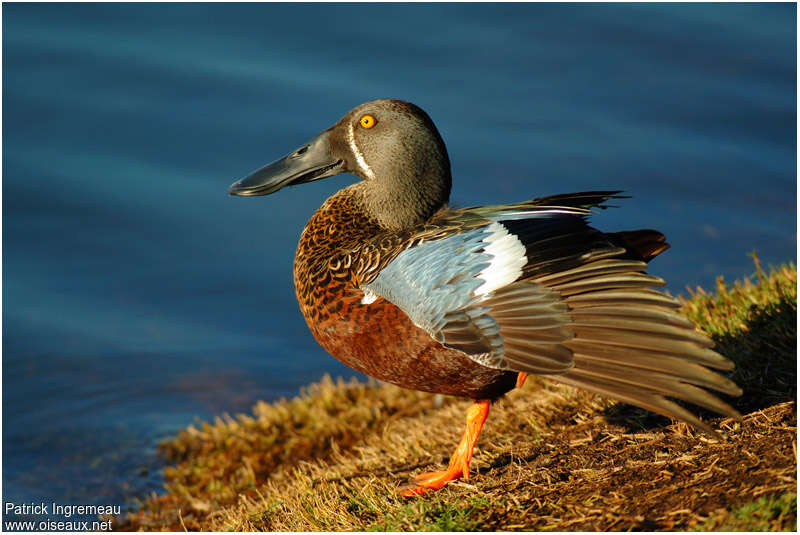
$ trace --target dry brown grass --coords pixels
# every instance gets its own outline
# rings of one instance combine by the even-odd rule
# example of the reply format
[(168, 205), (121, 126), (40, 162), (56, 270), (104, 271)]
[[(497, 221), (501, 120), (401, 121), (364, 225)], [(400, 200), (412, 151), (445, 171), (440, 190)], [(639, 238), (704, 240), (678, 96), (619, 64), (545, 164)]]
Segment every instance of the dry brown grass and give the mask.
[(462, 431), (467, 401), (447, 399), (443, 408), (434, 409), (432, 396), (388, 386), (336, 383), (326, 379), (295, 400), (256, 405), (253, 416), (239, 416), (188, 429), (165, 446), (165, 452), (176, 465), (166, 471), (168, 494), (150, 498), (120, 526), (125, 529), (282, 530), (568, 530), (795, 529), (796, 518), (796, 269), (788, 265), (768, 275), (759, 270), (751, 280), (729, 287), (720, 283), (715, 296), (700, 292), (685, 303), (685, 311), (715, 338), (722, 352), (737, 361), (736, 379), (747, 393), (733, 404), (747, 414), (742, 422), (715, 419), (714, 425), (728, 436), (724, 442), (711, 441), (690, 428), (640, 410), (536, 378), (495, 405), (478, 442), (470, 481), (454, 483), (434, 494), (406, 501), (397, 495), (396, 488), (418, 472), (443, 468)]

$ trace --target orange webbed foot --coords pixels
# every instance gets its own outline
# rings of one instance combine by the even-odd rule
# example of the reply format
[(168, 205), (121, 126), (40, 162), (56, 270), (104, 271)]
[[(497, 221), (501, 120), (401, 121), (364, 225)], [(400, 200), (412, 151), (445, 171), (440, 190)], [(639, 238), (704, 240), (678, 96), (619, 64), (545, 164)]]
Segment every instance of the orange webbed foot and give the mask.
[(446, 471), (424, 473), (419, 475), (410, 483), (401, 487), (399, 491), (403, 497), (410, 497), (424, 494), (430, 491), (442, 488), (449, 482), (461, 477), (469, 479), (469, 465), (475, 443), (485, 420), (488, 415), (490, 404), (490, 400), (483, 400), (475, 403), (467, 410), (467, 428), (461, 441), (452, 456), (448, 467)]
[(420, 474), (411, 482), (403, 486), (398, 490), (403, 497), (411, 497), (424, 494), (430, 491), (437, 490), (445, 486), (451, 481), (458, 479), (462, 474), (456, 473), (447, 470), (445, 471), (431, 472)]

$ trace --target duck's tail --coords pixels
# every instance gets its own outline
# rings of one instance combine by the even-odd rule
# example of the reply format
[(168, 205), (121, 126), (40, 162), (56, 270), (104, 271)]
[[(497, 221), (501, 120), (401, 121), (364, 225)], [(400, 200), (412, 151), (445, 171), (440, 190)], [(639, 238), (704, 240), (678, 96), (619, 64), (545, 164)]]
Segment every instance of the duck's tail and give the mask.
[(657, 231), (649, 229), (641, 229), (643, 230), (625, 231), (613, 233), (605, 233), (611, 242), (628, 250), (630, 259), (631, 258), (648, 262), (658, 255), (667, 250), (670, 246), (665, 240), (665, 236), (661, 233)]

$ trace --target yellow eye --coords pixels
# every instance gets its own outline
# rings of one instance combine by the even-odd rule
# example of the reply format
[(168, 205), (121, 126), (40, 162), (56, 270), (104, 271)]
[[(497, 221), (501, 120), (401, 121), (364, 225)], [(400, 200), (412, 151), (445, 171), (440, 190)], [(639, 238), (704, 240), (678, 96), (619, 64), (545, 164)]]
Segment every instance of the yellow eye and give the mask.
[(360, 125), (364, 128), (369, 129), (373, 127), (376, 123), (376, 122), (375, 118), (371, 115), (367, 114), (367, 115), (362, 116), (360, 120)]

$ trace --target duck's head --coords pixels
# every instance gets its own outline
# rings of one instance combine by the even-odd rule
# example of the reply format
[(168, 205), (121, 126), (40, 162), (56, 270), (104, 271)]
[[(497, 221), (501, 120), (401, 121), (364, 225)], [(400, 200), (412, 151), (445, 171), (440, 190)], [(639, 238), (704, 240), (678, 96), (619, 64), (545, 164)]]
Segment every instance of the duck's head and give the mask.
[(364, 180), (356, 188), (363, 197), (365, 209), (386, 228), (395, 229), (413, 226), (427, 219), (447, 202), (451, 187), (450, 163), (444, 143), (435, 126), (427, 114), (414, 104), (398, 100), (383, 99), (365, 103), (353, 109), (334, 125), (320, 133), (306, 144), (284, 157), (259, 169), (231, 186), (228, 194), (243, 196), (268, 195), (286, 186), (310, 182), (345, 172), (355, 175)]

